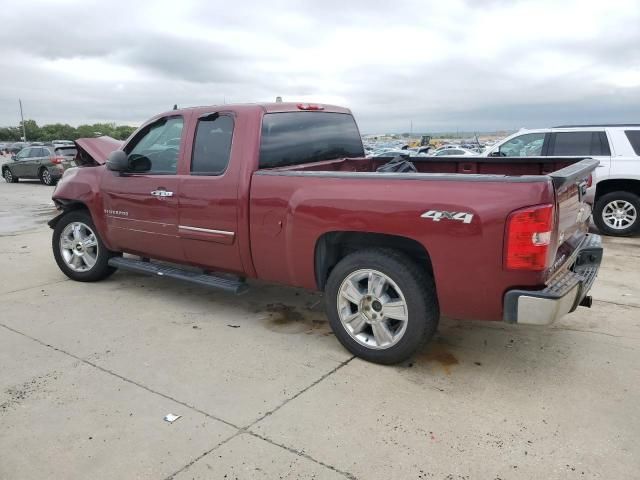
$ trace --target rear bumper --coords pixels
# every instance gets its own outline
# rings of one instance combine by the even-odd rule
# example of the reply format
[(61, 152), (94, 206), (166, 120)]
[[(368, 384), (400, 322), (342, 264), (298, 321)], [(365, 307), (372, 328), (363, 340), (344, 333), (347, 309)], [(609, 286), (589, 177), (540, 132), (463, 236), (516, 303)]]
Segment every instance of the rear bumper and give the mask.
[(587, 295), (596, 277), (602, 258), (601, 236), (593, 234), (587, 234), (582, 244), (576, 251), (575, 259), (570, 269), (558, 276), (542, 290), (508, 290), (504, 298), (504, 321), (510, 323), (547, 325), (573, 311), (584, 301), (588, 303)]

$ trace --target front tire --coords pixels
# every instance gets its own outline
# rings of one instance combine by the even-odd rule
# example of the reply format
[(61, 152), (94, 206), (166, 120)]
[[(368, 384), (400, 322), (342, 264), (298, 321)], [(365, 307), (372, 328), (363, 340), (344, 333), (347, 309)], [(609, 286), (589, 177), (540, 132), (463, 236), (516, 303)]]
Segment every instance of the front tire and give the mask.
[(100, 238), (89, 213), (84, 210), (77, 210), (68, 213), (59, 220), (55, 227), (52, 238), (52, 246), (55, 260), (61, 271), (68, 277), (73, 280), (85, 282), (94, 282), (104, 279), (114, 273), (116, 269), (108, 265), (109, 258), (118, 254), (108, 250)]
[(409, 257), (400, 251), (384, 248), (373, 248), (346, 255), (332, 270), (325, 289), (326, 310), (334, 333), (345, 348), (355, 355), (368, 361), (383, 364), (394, 364), (408, 359), (435, 333), (439, 318), (439, 309), (433, 279)]
[(9, 167), (5, 168), (3, 172), (3, 176), (4, 178), (7, 183), (17, 183), (20, 179), (16, 176), (14, 176), (10, 169)]
[(614, 236), (627, 236), (632, 235), (640, 231), (640, 197), (634, 193), (623, 191), (616, 191), (604, 195), (599, 198), (596, 203), (593, 214), (594, 221), (599, 230), (604, 234)]

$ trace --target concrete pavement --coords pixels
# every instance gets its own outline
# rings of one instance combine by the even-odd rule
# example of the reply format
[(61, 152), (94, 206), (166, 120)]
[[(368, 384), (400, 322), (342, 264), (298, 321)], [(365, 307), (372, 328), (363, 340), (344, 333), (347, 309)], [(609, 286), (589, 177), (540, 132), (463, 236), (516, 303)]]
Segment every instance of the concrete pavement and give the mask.
[[(0, 479), (83, 478), (231, 478), (494, 479), (637, 478), (640, 467), (640, 409), (640, 239), (606, 239), (604, 264), (594, 290), (594, 308), (580, 309), (548, 329), (443, 320), (435, 340), (408, 363), (387, 368), (354, 359), (333, 337), (323, 314), (320, 294), (253, 282), (251, 292), (238, 298), (168, 280), (121, 273), (95, 285), (67, 281), (53, 261), (47, 225), (52, 188), (26, 182), (0, 186)], [(162, 421), (167, 412), (183, 416), (172, 424)]]

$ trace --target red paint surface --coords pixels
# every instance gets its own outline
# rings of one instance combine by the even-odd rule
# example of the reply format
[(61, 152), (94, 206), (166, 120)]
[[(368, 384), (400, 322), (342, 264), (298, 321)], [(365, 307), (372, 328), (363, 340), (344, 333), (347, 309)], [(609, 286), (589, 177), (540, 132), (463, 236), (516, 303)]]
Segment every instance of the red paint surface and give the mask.
[[(548, 273), (508, 271), (503, 267), (505, 220), (511, 211), (527, 206), (546, 203), (558, 205), (551, 181), (546, 177), (531, 178), (529, 182), (511, 182), (487, 176), (485, 181), (471, 181), (463, 175), (446, 181), (432, 175), (418, 179), (338, 178), (323, 176), (257, 174), (261, 121), (266, 111), (297, 111), (296, 104), (281, 104), (204, 107), (173, 111), (154, 117), (150, 122), (164, 115), (183, 115), (185, 121), (177, 175), (120, 175), (101, 166), (75, 169), (59, 183), (53, 198), (57, 200), (74, 200), (86, 204), (101, 235), (109, 248), (211, 269), (225, 270), (250, 277), (313, 289), (317, 288), (314, 261), (317, 240), (325, 233), (341, 231), (382, 233), (410, 238), (424, 246), (431, 258), (441, 312), (445, 316), (468, 319), (501, 320), (503, 296), (506, 290), (516, 287), (534, 288), (542, 285)], [(233, 114), (235, 121), (230, 164), (222, 176), (210, 177), (189, 175), (192, 142), (197, 119), (202, 115), (218, 111)], [(467, 158), (462, 161), (417, 163), (420, 172), (538, 175), (565, 165), (512, 164), (508, 162), (483, 164)], [(559, 193), (560, 207), (551, 251), (555, 257), (560, 231), (566, 238), (587, 228), (585, 223), (576, 224), (577, 213), (582, 206), (574, 190)], [(372, 172), (381, 160), (351, 159), (280, 169), (284, 172)], [(437, 222), (419, 216), (431, 209), (471, 213), (475, 216), (470, 224), (448, 220)], [(231, 232), (233, 237), (187, 232), (179, 225)], [(159, 188), (174, 191), (174, 197), (158, 198), (148, 194)], [(324, 111), (350, 113), (344, 108), (325, 106)], [(94, 147), (104, 156), (104, 148)]]

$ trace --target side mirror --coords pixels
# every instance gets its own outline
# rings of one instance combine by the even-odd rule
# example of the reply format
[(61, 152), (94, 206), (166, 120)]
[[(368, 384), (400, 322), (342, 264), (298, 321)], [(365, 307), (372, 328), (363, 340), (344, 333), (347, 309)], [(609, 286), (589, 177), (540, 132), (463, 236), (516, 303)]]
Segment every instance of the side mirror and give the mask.
[(136, 172), (140, 173), (144, 172), (148, 172), (152, 168), (151, 161), (145, 156), (139, 155), (133, 156), (128, 159), (129, 166), (128, 170), (131, 172)]
[(16, 154), (12, 154), (11, 157), (12, 160), (15, 161), (17, 160), (17, 158)]
[(498, 150), (496, 151), (494, 151), (489, 154), (490, 157), (500, 157), (501, 155), (500, 151)]
[(128, 162), (128, 156), (123, 150), (117, 150), (110, 153), (107, 160), (106, 165), (107, 169), (113, 171), (122, 172), (127, 170), (129, 165)]

